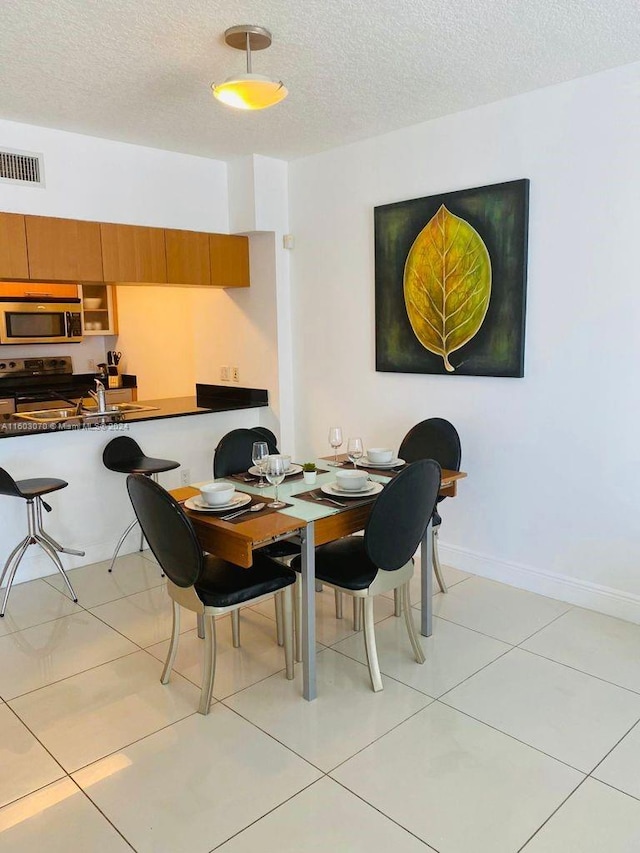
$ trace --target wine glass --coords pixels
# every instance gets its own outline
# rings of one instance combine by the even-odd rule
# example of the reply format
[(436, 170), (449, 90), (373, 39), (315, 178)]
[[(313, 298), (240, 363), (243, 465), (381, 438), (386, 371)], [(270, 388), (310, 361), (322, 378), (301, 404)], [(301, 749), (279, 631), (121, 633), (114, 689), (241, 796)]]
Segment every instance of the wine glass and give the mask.
[(266, 461), (269, 454), (268, 443), (263, 441), (253, 442), (252, 451), (252, 461), (255, 467), (258, 469), (260, 476), (259, 482), (254, 486), (257, 488), (265, 488), (268, 484), (263, 479), (266, 468)]
[(354, 469), (357, 467), (356, 463), (363, 455), (363, 448), (362, 439), (358, 437), (348, 438), (347, 453), (349, 460), (353, 463)]
[(335, 467), (339, 467), (340, 464), (337, 460), (337, 449), (343, 445), (343, 439), (341, 427), (331, 427), (329, 431), (329, 444), (334, 450), (334, 462), (327, 463)]
[(284, 502), (278, 500), (278, 487), (284, 480), (286, 471), (284, 458), (280, 455), (269, 455), (267, 458), (267, 468), (266, 473), (267, 479), (271, 484), (275, 486), (275, 500), (267, 504), (268, 507), (275, 508), (281, 508), (285, 506)]

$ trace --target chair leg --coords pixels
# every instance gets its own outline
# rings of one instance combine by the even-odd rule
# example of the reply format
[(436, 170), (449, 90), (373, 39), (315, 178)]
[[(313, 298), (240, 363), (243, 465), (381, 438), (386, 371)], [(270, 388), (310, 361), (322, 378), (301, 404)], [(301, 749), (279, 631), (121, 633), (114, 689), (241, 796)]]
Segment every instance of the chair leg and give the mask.
[(285, 662), (286, 678), (291, 681), (294, 677), (293, 640), (293, 634), (292, 630), (293, 622), (293, 592), (292, 585), (289, 585), (280, 593), (282, 600), (284, 640)]
[(417, 635), (413, 621), (410, 603), (410, 583), (408, 582), (398, 590), (402, 599), (406, 626), (409, 638), (414, 654), (417, 663), (422, 664), (425, 662), (425, 656)]
[(35, 500), (36, 521), (37, 531), (40, 535), (43, 538), (58, 552), (76, 556), (85, 556), (85, 551), (64, 547), (61, 545), (43, 529), (42, 514), (42, 499), (38, 496)]
[(439, 525), (432, 529), (432, 547), (434, 571), (438, 584), (442, 593), (446, 594), (448, 590), (444, 577), (439, 557), (438, 540)]
[(394, 591), (394, 616), (399, 617), (402, 615), (402, 603), (399, 588), (395, 588)]
[(302, 582), (301, 575), (298, 574), (295, 581), (294, 598), (294, 633), (295, 655), (295, 662), (302, 662), (302, 644), (301, 640), (302, 636)]
[(135, 518), (126, 529), (118, 542), (114, 552), (110, 566), (108, 570), (110, 572), (112, 572), (113, 568), (119, 552), (126, 538), (136, 525), (138, 522)]
[(383, 690), (383, 686), (378, 661), (375, 634), (373, 605), (374, 597), (370, 596), (363, 599), (364, 619), (364, 631), (365, 647), (372, 687), (375, 693)]
[[(0, 611), (0, 617), (4, 617), (9, 596), (14, 578), (19, 564), (30, 543), (30, 536), (26, 536), (18, 545), (11, 554), (4, 567), (0, 584), (8, 570), (9, 572), (3, 602)], [(13, 559), (13, 565), (11, 562)]]
[(357, 597), (353, 597), (353, 625), (354, 631), (359, 632), (362, 630), (362, 610), (361, 599)]
[(172, 601), (172, 612), (173, 616), (172, 627), (172, 634), (166, 660), (161, 676), (161, 683), (165, 684), (169, 683), (171, 673), (174, 663), (178, 647), (180, 628), (180, 606), (176, 601)]
[(280, 647), (284, 645), (283, 606), (283, 600), (281, 592), (275, 594), (274, 599), (276, 622), (276, 629), (277, 643)]
[(216, 656), (215, 621), (214, 617), (205, 614), (205, 653), (203, 665), (203, 674), (200, 703), (198, 711), (205, 716), (209, 713), (215, 676)]
[(38, 534), (36, 534), (35, 539), (45, 552), (52, 560), (63, 578), (73, 601), (77, 603), (78, 600), (74, 590), (67, 576), (59, 558), (56, 552), (50, 544)]
[(335, 605), (335, 609), (336, 619), (343, 619), (343, 605), (342, 594), (338, 588), (334, 589)]
[(204, 622), (204, 615), (200, 612), (197, 616), (197, 637), (200, 639), (204, 639), (205, 635)]
[[(240, 613), (239, 609), (231, 611), (232, 638), (233, 648), (240, 648)], [(205, 640), (206, 638), (206, 621), (205, 623)]]

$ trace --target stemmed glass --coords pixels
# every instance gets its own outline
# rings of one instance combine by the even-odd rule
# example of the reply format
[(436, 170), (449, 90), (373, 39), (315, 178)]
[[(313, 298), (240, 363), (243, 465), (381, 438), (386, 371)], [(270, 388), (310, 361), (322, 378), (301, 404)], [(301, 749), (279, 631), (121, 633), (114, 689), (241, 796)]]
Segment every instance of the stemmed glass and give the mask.
[(275, 500), (266, 505), (271, 508), (282, 508), (286, 504), (278, 499), (278, 487), (284, 480), (286, 471), (284, 458), (280, 455), (269, 455), (267, 458), (267, 469), (266, 473), (267, 479), (271, 484), (275, 486)]
[(362, 439), (358, 437), (348, 438), (347, 453), (349, 460), (353, 463), (354, 469), (357, 467), (356, 463), (363, 455), (363, 448)]
[(252, 451), (252, 461), (255, 467), (258, 469), (260, 476), (259, 482), (254, 486), (257, 488), (263, 488), (268, 485), (263, 479), (266, 468), (266, 461), (269, 454), (268, 443), (263, 441), (253, 442)]
[(331, 427), (329, 431), (329, 444), (334, 450), (334, 461), (327, 464), (337, 467), (341, 464), (337, 460), (337, 449), (343, 445), (343, 439), (341, 427)]

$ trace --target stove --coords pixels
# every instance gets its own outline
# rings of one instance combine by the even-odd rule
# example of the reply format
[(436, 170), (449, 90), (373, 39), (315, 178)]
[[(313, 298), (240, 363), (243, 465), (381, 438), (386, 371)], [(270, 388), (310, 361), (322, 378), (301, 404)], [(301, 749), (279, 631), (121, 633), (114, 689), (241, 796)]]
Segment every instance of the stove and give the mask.
[(72, 369), (72, 360), (70, 356), (54, 356), (56, 357), (3, 359), (0, 363), (0, 398), (7, 400), (14, 400), (16, 411), (26, 411), (42, 408), (60, 407), (69, 401), (65, 398), (77, 399), (86, 395), (89, 389), (93, 387), (93, 374), (74, 376)]

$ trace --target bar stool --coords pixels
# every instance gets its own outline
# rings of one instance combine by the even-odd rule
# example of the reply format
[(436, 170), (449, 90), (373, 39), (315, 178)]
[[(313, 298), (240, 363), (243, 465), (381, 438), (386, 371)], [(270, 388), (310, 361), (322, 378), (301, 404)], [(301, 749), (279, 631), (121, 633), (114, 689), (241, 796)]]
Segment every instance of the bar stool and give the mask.
[(0, 468), (0, 494), (12, 497), (18, 497), (26, 501), (27, 510), (28, 534), (13, 550), (7, 559), (0, 577), (0, 587), (8, 574), (6, 589), (0, 613), (0, 617), (4, 617), (7, 603), (17, 569), (28, 547), (33, 544), (38, 544), (51, 559), (63, 578), (74, 602), (77, 602), (77, 597), (56, 552), (83, 557), (86, 552), (63, 547), (44, 531), (42, 520), (42, 506), (50, 513), (52, 507), (43, 500), (41, 496), (67, 487), (68, 483), (64, 480), (52, 478), (35, 478), (15, 481), (5, 469)]
[[(103, 451), (103, 464), (111, 471), (127, 474), (140, 474), (150, 477), (157, 482), (159, 473), (175, 469), (180, 466), (179, 462), (173, 460), (153, 458), (145, 455), (135, 440), (126, 436), (120, 436), (109, 442)], [(127, 536), (138, 523), (137, 518), (134, 519), (122, 535), (115, 549), (108, 572), (112, 572), (118, 554)], [(141, 530), (140, 552), (143, 548), (143, 535)]]

